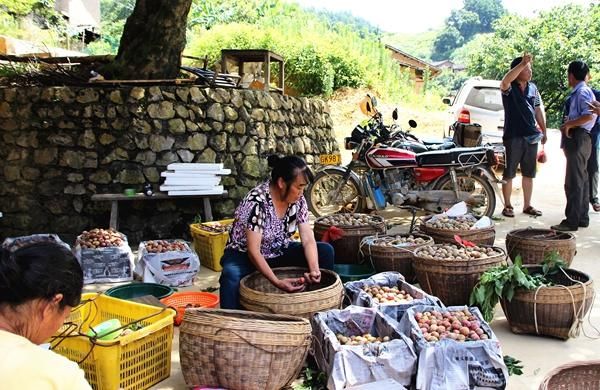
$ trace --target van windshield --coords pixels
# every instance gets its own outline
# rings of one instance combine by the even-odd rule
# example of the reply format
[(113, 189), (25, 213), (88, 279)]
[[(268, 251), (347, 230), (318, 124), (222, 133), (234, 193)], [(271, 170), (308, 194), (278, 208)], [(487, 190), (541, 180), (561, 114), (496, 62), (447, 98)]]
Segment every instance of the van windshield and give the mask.
[(502, 100), (501, 96), (501, 92), (499, 88), (493, 87), (474, 87), (470, 92), (465, 101), (465, 104), (475, 107), (491, 111), (499, 111), (503, 110)]

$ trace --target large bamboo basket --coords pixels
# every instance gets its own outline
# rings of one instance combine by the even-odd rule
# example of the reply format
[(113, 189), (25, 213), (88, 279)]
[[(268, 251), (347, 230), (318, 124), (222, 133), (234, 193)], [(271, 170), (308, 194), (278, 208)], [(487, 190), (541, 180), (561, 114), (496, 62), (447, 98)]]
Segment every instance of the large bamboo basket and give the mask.
[(567, 363), (557, 367), (548, 373), (540, 385), (538, 390), (553, 390), (557, 389), (566, 390), (600, 390), (600, 360), (592, 360), (588, 361), (576, 361)]
[[(573, 325), (578, 318), (582, 319), (590, 310), (594, 294), (593, 282), (589, 276), (582, 272), (571, 269), (564, 270), (568, 277), (562, 272), (549, 277), (557, 285), (531, 290), (518, 289), (510, 302), (502, 299), (500, 302), (512, 332), (519, 334), (527, 334), (544, 335), (568, 340)], [(528, 273), (541, 272), (541, 266), (527, 265)], [(569, 277), (576, 281), (571, 281)]]
[[(502, 248), (494, 247), (494, 249), (499, 251), (503, 254), (497, 256), (480, 259), (466, 260), (437, 260), (424, 258), (416, 254), (413, 258), (413, 264), (417, 278), (422, 289), (426, 292), (437, 297), (447, 306), (469, 305), (469, 300), (472, 290), (478, 282), (481, 275), (490, 268), (501, 265), (506, 264), (506, 256)], [(442, 244), (437, 244), (433, 246), (444, 245)]]
[(419, 231), (424, 234), (431, 236), (436, 244), (445, 243), (457, 244), (453, 236), (457, 235), (464, 239), (479, 245), (494, 245), (495, 239), (495, 225), (486, 228), (463, 230), (455, 230), (435, 228), (427, 225), (426, 222), (431, 216), (422, 217), (419, 227)]
[(298, 376), (307, 355), (311, 342), (311, 326), (308, 320), (290, 316), (232, 310), (210, 309), (187, 309), (185, 313), (179, 336), (179, 352), (182, 372), (187, 386), (249, 390), (280, 389), (289, 384)]
[(575, 235), (567, 232), (559, 232), (549, 229), (541, 229), (527, 228), (513, 230), (508, 233), (506, 237), (506, 246), (508, 255), (513, 262), (517, 255), (521, 255), (522, 264), (539, 264), (543, 261), (545, 256), (553, 251), (557, 251), (562, 259), (570, 266), (577, 251)]
[[(341, 239), (330, 242), (335, 251), (335, 264), (356, 264), (361, 263), (359, 251), (361, 242), (364, 237), (379, 234), (385, 234), (386, 230), (385, 222), (382, 216), (370, 215), (368, 216), (378, 222), (372, 224), (353, 226), (341, 225), (337, 227), (344, 231), (344, 235)], [(314, 224), (314, 229), (315, 237), (319, 242), (325, 233), (331, 226), (322, 222), (326, 216), (317, 219)]]
[[(314, 285), (307, 285), (307, 291), (296, 293), (287, 293), (274, 286), (260, 273), (256, 272), (243, 278), (240, 283), (240, 302), (243, 307), (252, 311), (292, 315), (306, 318), (310, 318), (316, 312), (340, 307), (343, 298), (344, 290), (342, 283), (338, 275), (332, 271), (321, 269), (321, 283)], [(273, 271), (278, 278), (299, 278), (309, 270), (298, 267), (273, 268)]]
[[(434, 239), (426, 234), (413, 234), (391, 235), (365, 237), (361, 249), (362, 255), (370, 260), (377, 273), (391, 271), (398, 272), (403, 275), (408, 282), (416, 281), (416, 277), (413, 266), (413, 261), (414, 251), (420, 247), (434, 244)], [(378, 245), (372, 240), (379, 239), (384, 239), (398, 236), (403, 237), (413, 236), (424, 239), (426, 243), (401, 246), (388, 246)]]

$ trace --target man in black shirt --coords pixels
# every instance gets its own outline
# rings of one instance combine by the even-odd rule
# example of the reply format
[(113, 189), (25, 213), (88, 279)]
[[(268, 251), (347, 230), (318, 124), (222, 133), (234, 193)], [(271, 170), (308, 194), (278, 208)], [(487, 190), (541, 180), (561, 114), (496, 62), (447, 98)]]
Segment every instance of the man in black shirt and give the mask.
[[(536, 163), (538, 144), (540, 140), (544, 145), (546, 141), (546, 128), (545, 117), (537, 87), (531, 82), (532, 72), (531, 64), (532, 56), (526, 52), (522, 57), (515, 58), (511, 64), (511, 68), (503, 78), (500, 85), (505, 115), (503, 142), (506, 149), (506, 165), (504, 171), (502, 188), (504, 199), (504, 207), (502, 214), (507, 217), (514, 217), (514, 211), (511, 203), (512, 179), (516, 176), (517, 168), (520, 164), (524, 200), (523, 213), (539, 217), (543, 214), (531, 205), (531, 199), (533, 187), (533, 179), (536, 173)], [(536, 127), (536, 121), (539, 128)]]

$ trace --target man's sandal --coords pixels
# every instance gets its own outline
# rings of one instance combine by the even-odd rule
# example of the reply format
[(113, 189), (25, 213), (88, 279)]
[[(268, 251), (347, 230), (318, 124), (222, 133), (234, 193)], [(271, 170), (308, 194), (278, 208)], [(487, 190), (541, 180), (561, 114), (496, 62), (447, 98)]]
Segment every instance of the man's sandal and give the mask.
[(523, 213), (526, 214), (533, 216), (542, 216), (542, 212), (541, 211), (536, 209), (532, 206), (526, 207), (528, 208), (523, 209)]
[(502, 215), (506, 217), (514, 217), (514, 211), (512, 206), (506, 206), (502, 211)]

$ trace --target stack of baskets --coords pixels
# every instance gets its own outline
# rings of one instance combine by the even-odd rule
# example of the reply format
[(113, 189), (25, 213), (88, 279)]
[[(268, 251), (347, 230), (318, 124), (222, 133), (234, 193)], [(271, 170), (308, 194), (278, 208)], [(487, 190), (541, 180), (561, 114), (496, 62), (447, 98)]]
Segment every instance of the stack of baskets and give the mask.
[(229, 310), (207, 309), (191, 309), (186, 311), (180, 331), (179, 351), (183, 376), (187, 385), (213, 388), (278, 390), (289, 384), (297, 377), (307, 355), (311, 342), (311, 326), (308, 320), (292, 316)]
[(572, 233), (564, 232), (559, 232), (548, 229), (540, 229), (527, 228), (513, 230), (508, 233), (506, 237), (506, 246), (508, 255), (512, 261), (520, 254), (523, 264), (540, 264), (549, 253), (556, 251), (563, 260), (570, 266), (576, 253), (576, 241), (575, 237)]

